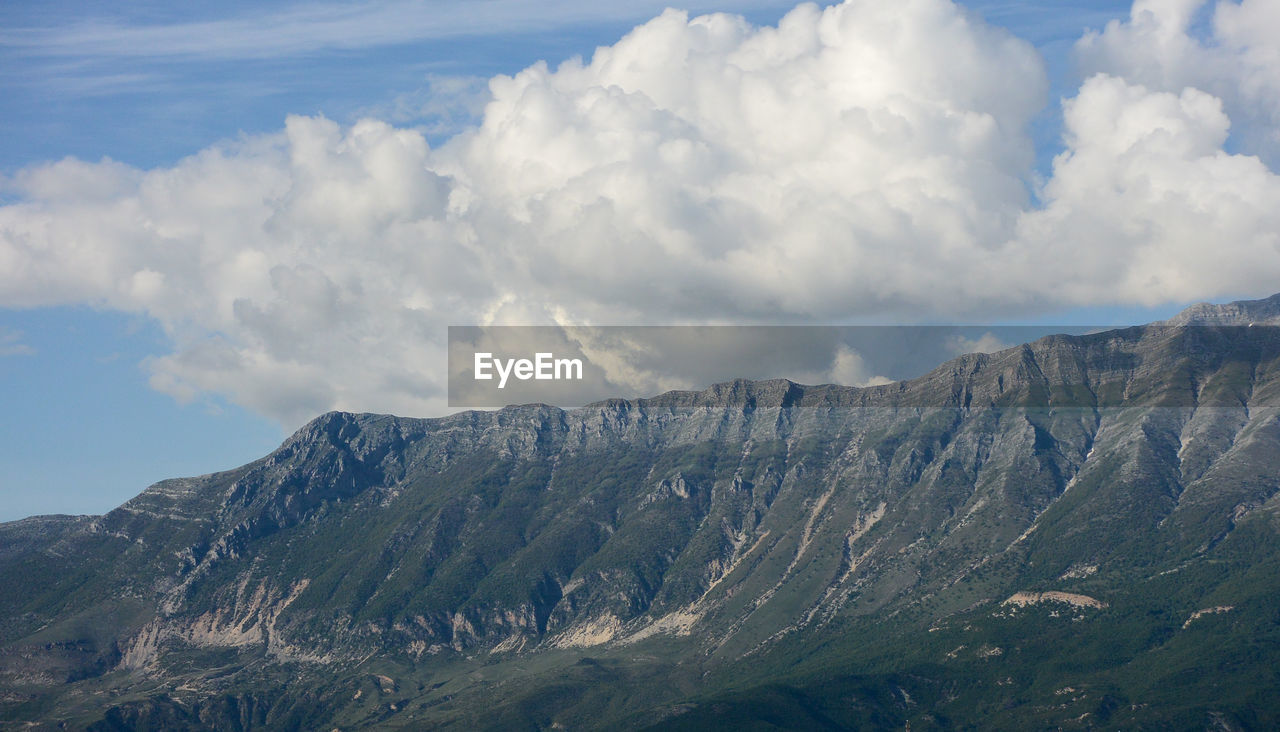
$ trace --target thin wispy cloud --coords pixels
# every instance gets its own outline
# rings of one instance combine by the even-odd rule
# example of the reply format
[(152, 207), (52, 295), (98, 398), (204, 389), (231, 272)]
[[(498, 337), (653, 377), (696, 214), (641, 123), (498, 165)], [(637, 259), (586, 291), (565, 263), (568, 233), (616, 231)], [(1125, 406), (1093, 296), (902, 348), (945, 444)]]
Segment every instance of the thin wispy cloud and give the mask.
[(388, 103), (362, 108), (357, 116), (382, 119), (398, 124), (408, 124), (432, 139), (447, 139), (474, 126), (482, 118), (484, 108), (492, 98), (488, 85), (489, 78), (477, 76), (452, 76), (440, 74), (428, 74), (423, 85), (417, 89), (399, 94)]
[(34, 348), (22, 342), (24, 335), (21, 331), (19, 331), (0, 326), (0, 357), (21, 356), (28, 356), (35, 355), (36, 352)]
[[(631, 3), (529, 2), (522, 0), (387, 0), (374, 3), (297, 4), (283, 10), (248, 12), (234, 18), (189, 22), (155, 23), (90, 20), (49, 27), (18, 27), (0, 31), (0, 47), (32, 56), (102, 58), (264, 59), (336, 50), (350, 50), (446, 38), (542, 32), (566, 26), (633, 21), (653, 16), (670, 3), (646, 0)], [(738, 0), (715, 3), (715, 8), (740, 11), (779, 3)], [(712, 3), (694, 3), (690, 7), (695, 11)]]

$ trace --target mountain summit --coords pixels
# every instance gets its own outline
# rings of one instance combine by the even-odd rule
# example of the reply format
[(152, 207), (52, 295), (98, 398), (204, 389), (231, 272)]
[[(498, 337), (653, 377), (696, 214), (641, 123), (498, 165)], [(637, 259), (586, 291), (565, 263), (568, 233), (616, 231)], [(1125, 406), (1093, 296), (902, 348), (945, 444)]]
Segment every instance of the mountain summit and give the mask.
[(1280, 311), (1280, 295), (1267, 300), (1192, 308), (1167, 323), (1079, 336), (1052, 336), (993, 354), (964, 355), (914, 380), (867, 388), (740, 381), (640, 400), (612, 400), (569, 411), (537, 405), (427, 419), (333, 413), (316, 418), (264, 459), (225, 473), (161, 482), (102, 517), (41, 517), (0, 525), (0, 712), (5, 723), (102, 729), (563, 728), (1167, 727), (1274, 728), (1280, 721), (1280, 662), (1280, 331), (1266, 326)]
[(1195, 325), (1247, 326), (1252, 325), (1280, 325), (1280, 293), (1267, 298), (1258, 300), (1238, 301), (1226, 304), (1198, 303), (1187, 308), (1173, 318), (1162, 323), (1174, 326)]

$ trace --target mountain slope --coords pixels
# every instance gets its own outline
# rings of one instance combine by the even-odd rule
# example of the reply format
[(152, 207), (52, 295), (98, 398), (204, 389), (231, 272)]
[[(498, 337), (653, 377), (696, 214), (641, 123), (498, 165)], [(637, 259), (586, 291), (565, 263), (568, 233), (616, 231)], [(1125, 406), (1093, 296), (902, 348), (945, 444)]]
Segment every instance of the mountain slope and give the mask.
[(601, 727), (814, 726), (1205, 726), (1261, 728), (1275, 725), (1280, 551), (1280, 336), (1274, 328), (1233, 326), (1264, 306), (1235, 304), (1199, 310), (1180, 323), (1044, 339), (998, 353), (963, 356), (916, 380), (865, 389), (744, 381), (644, 400), (613, 400), (570, 411), (534, 405), (427, 420), (334, 413), (316, 419), (264, 459), (227, 473), (162, 482), (103, 517), (30, 519), (0, 526), (0, 581), (19, 590), (0, 599), (0, 720), (109, 728), (383, 726)]

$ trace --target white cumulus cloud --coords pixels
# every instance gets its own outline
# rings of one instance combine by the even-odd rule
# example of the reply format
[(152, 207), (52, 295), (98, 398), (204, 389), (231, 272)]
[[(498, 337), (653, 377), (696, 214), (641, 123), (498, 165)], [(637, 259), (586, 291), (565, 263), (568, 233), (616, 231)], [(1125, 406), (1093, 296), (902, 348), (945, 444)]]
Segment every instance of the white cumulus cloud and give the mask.
[(1023, 286), (1062, 301), (1079, 303), (1132, 302), (1150, 304), (1205, 299), (1240, 292), (1269, 293), (1280, 279), (1280, 179), (1256, 157), (1224, 152), (1229, 123), (1219, 99), (1189, 86), (1180, 93), (1159, 92), (1101, 73), (1085, 82), (1077, 96), (1065, 103), (1066, 150), (1054, 160), (1053, 175), (1043, 190), (1045, 205), (1021, 218), (1017, 241), (1011, 246), (1020, 267), (1030, 274)]
[[(1088, 73), (1104, 72), (1156, 91), (1181, 93), (1184, 88), (1195, 88), (1222, 99), (1232, 120), (1241, 150), (1264, 157), (1272, 166), (1280, 162), (1280, 6), (1273, 0), (1215, 0), (1135, 0), (1128, 20), (1111, 21), (1104, 30), (1087, 33), (1077, 44), (1076, 50), (1082, 66)], [(1208, 26), (1199, 29), (1197, 19), (1202, 12), (1208, 14)]]
[[(1050, 178), (1031, 196), (1035, 152), (1027, 129), (1046, 104), (1047, 79), (1036, 49), (946, 0), (851, 0), (829, 8), (801, 4), (774, 27), (754, 27), (737, 16), (665, 12), (592, 56), (493, 78), (480, 122), (433, 150), (420, 133), (370, 118), (346, 128), (319, 117), (291, 117), (281, 132), (221, 144), (167, 167), (141, 171), (119, 163), (67, 160), (28, 168), (5, 183), (18, 202), (0, 208), (0, 306), (25, 307), (78, 303), (147, 314), (163, 325), (175, 348), (149, 361), (153, 385), (182, 399), (215, 392), (291, 426), (325, 408), (434, 414), (444, 402), (444, 327), (451, 324), (817, 322), (869, 315), (950, 317), (1032, 306), (1191, 300), (1272, 287), (1279, 279), (1280, 183), (1263, 158), (1226, 152), (1236, 107), (1247, 120), (1264, 120), (1273, 101), (1271, 39), (1244, 29), (1262, 4), (1220, 5), (1214, 24), (1232, 43), (1232, 66), (1201, 85), (1176, 81), (1186, 70), (1149, 71), (1175, 56), (1159, 43), (1196, 47), (1186, 30), (1196, 3), (1138, 2), (1132, 19), (1084, 39), (1081, 52), (1098, 70), (1064, 106), (1065, 136)], [(868, 380), (855, 353), (833, 356), (839, 380)], [(1113, 52), (1122, 33), (1151, 46), (1149, 58)]]

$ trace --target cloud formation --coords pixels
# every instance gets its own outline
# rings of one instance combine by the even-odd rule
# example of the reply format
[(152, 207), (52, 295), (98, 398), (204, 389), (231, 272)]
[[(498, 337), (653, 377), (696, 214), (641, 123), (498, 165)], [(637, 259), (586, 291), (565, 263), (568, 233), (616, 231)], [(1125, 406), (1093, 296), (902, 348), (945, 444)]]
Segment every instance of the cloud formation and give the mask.
[[(584, 3), (561, 0), (533, 4), (519, 0), (435, 0), (429, 3), (418, 0), (377, 0), (373, 2), (321, 2), (285, 4), (284, 9), (252, 9), (227, 18), (166, 22), (156, 7), (134, 15), (133, 22), (110, 17), (89, 17), (73, 24), (35, 25), (14, 23), (0, 30), (0, 47), (8, 47), (30, 56), (93, 58), (224, 59), (275, 58), (335, 49), (348, 50), (429, 40), (484, 35), (500, 31), (527, 33), (596, 22), (629, 22), (660, 12), (666, 3), (649, 0), (627, 3)], [(767, 0), (731, 0), (714, 5), (745, 10), (770, 4)], [(129, 17), (129, 8), (115, 8), (115, 15)], [(691, 7), (708, 7), (706, 0), (693, 0)]]
[[(419, 133), (369, 118), (345, 129), (323, 118), (290, 117), (282, 132), (214, 146), (167, 168), (148, 170), (70, 159), (26, 169), (7, 183), (20, 202), (0, 208), (0, 306), (25, 307), (78, 303), (147, 314), (165, 326), (175, 351), (150, 362), (155, 387), (183, 398), (214, 392), (291, 426), (325, 408), (435, 414), (443, 402), (443, 348), (447, 324), (816, 322), (868, 316), (938, 318), (990, 315), (1016, 308), (1109, 303), (1156, 303), (1271, 290), (1280, 278), (1280, 183), (1262, 153), (1280, 62), (1247, 13), (1266, 14), (1261, 2), (1219, 3), (1213, 26), (1236, 46), (1211, 47), (1186, 35), (1193, 3), (1139, 1), (1130, 20), (1083, 39), (1080, 56), (1096, 71), (1064, 105), (1064, 141), (1049, 179), (1036, 186), (1029, 125), (1046, 103), (1046, 76), (1035, 48), (944, 0), (850, 0), (828, 9), (800, 5), (773, 27), (755, 28), (736, 16), (665, 12), (591, 57), (492, 78), (481, 122), (433, 150)], [(1185, 41), (1234, 62), (1198, 85), (1164, 46)], [(854, 374), (859, 364), (833, 353), (833, 368)], [(1147, 43), (1149, 54), (1119, 54), (1125, 43)]]
[(12, 356), (27, 356), (34, 355), (36, 352), (34, 348), (22, 342), (24, 334), (20, 331), (15, 330), (0, 326), (0, 358)]
[[(1273, 166), (1280, 161), (1280, 6), (1271, 0), (1219, 0), (1211, 4), (1203, 0), (1135, 0), (1127, 21), (1111, 21), (1104, 30), (1085, 33), (1076, 48), (1081, 67), (1088, 73), (1109, 73), (1154, 91), (1180, 94), (1185, 88), (1195, 88), (1219, 98), (1238, 129), (1237, 145), (1242, 152), (1259, 155)], [(1197, 19), (1207, 11), (1208, 27), (1198, 28)]]

